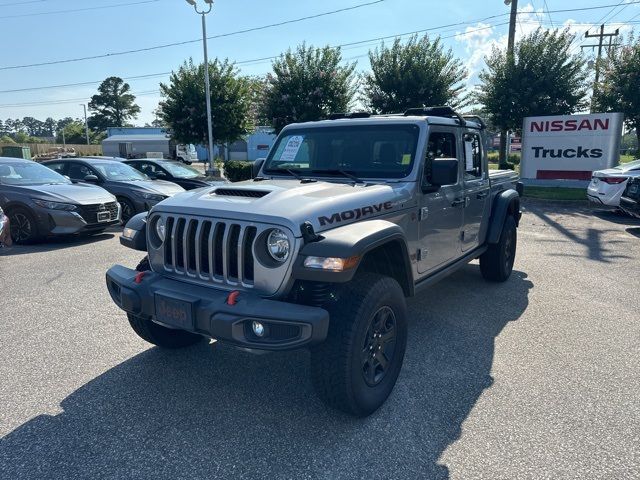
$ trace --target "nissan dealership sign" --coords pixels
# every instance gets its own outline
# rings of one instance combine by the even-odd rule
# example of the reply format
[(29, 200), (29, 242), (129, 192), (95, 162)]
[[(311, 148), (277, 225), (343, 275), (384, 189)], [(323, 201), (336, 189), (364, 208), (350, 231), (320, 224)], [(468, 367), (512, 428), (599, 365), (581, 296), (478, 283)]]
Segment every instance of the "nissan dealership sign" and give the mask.
[(528, 117), (524, 119), (522, 146), (521, 177), (532, 179), (567, 179), (590, 180), (592, 171), (612, 167), (618, 163), (623, 121), (623, 114), (618, 113), (558, 116)]

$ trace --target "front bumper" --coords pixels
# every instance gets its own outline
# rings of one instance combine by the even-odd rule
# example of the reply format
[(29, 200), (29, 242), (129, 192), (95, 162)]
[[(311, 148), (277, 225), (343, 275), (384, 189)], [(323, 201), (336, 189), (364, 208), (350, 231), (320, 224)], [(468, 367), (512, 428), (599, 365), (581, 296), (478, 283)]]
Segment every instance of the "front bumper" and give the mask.
[[(136, 282), (137, 271), (116, 264), (106, 272), (107, 288), (114, 302), (126, 312), (147, 318), (166, 327), (189, 331), (247, 348), (262, 350), (290, 350), (324, 341), (327, 335), (329, 320), (329, 313), (321, 308), (264, 299), (254, 294), (241, 291), (234, 306), (227, 303), (230, 292), (208, 287), (198, 286), (167, 278), (152, 272), (146, 272), (140, 281)], [(251, 329), (252, 321), (258, 321), (265, 326), (266, 334), (259, 339)], [(175, 305), (180, 305), (187, 313), (180, 312), (172, 316), (165, 313), (173, 311)], [(156, 312), (157, 306), (165, 311), (162, 322), (158, 320)]]
[(48, 235), (67, 235), (101, 230), (120, 223), (120, 217), (119, 213), (116, 219), (104, 222), (87, 222), (79, 213), (66, 211), (38, 208), (35, 210), (38, 219), (40, 230)]

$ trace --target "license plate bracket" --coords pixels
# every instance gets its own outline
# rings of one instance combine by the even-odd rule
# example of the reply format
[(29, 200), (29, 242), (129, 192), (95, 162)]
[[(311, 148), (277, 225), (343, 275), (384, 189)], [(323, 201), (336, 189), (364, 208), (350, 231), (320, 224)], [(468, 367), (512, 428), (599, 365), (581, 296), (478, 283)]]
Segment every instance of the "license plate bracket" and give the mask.
[(110, 212), (106, 211), (102, 211), (97, 213), (97, 221), (100, 222), (108, 222), (110, 219)]
[(171, 327), (182, 329), (193, 330), (194, 324), (194, 303), (191, 301), (162, 294), (156, 293), (154, 297), (155, 307), (155, 318), (158, 322)]

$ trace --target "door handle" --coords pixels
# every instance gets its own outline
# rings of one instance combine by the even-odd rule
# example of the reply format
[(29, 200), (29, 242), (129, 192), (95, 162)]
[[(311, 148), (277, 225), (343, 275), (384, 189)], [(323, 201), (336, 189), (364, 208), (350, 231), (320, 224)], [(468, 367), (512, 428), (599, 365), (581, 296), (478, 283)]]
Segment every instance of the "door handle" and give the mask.
[(457, 199), (452, 202), (452, 207), (464, 206), (466, 204), (466, 200), (463, 198), (461, 199)]
[(483, 199), (487, 197), (488, 196), (488, 192), (485, 191), (485, 192), (478, 193), (476, 196), (477, 199)]

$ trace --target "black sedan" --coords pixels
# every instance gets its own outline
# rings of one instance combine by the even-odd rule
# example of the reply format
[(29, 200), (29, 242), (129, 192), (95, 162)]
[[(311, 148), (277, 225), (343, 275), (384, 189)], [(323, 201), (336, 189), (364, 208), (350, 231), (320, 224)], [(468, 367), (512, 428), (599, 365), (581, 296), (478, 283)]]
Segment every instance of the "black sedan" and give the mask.
[(184, 191), (182, 187), (171, 182), (151, 179), (118, 159), (102, 157), (88, 157), (73, 159), (61, 159), (42, 162), (46, 166), (59, 173), (67, 176), (73, 181), (98, 185), (116, 196), (122, 208), (122, 219), (125, 223), (135, 214), (150, 210), (152, 206), (169, 197)]
[[(30, 243), (49, 236), (85, 233), (98, 233), (120, 222), (120, 208), (114, 196), (96, 185), (74, 184), (63, 176), (31, 160), (0, 157), (0, 207), (8, 218), (11, 236), (16, 243)], [(6, 231), (0, 234), (0, 241), (6, 242)], [(6, 230), (6, 222), (1, 214), (0, 220)]]
[(628, 214), (636, 218), (640, 218), (640, 177), (630, 178), (623, 193), (620, 200), (620, 208)]
[(203, 175), (197, 170), (180, 162), (161, 159), (132, 159), (124, 162), (151, 178), (170, 181), (179, 185), (186, 190), (210, 186), (217, 186), (228, 182), (223, 179), (212, 177), (207, 177)]

